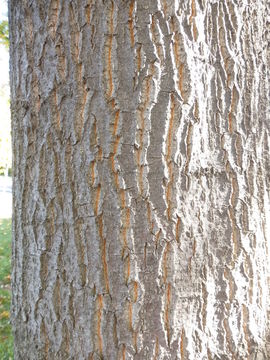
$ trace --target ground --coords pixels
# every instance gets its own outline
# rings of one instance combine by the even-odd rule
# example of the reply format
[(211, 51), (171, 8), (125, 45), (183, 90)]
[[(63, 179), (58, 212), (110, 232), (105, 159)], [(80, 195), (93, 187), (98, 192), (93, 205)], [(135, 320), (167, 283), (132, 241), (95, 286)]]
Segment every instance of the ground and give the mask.
[(13, 345), (11, 328), (9, 320), (10, 312), (10, 302), (11, 296), (10, 285), (11, 263), (11, 184), (9, 178), (6, 182), (1, 178), (0, 185), (0, 360), (8, 360), (13, 359)]

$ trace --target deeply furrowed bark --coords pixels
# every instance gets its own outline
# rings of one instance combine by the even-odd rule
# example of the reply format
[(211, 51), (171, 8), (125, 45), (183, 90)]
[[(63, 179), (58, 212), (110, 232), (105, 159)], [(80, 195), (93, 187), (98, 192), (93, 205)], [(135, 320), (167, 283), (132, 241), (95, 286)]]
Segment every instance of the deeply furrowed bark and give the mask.
[(267, 1), (203, 0), (174, 1), (170, 0), (116, 0), (110, 1), (82, 0), (10, 1), (11, 105), (12, 113), (14, 186), (12, 312), (16, 359), (236, 359), (269, 359), (269, 233), (270, 229), (269, 174), (269, 27), (270, 5)]

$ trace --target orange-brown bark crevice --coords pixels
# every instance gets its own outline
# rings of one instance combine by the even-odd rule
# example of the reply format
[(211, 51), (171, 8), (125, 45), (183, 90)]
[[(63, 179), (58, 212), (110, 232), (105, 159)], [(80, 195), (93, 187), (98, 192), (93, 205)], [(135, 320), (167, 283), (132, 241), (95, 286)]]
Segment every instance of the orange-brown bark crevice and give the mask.
[(168, 255), (170, 248), (170, 244), (171, 243), (167, 242), (165, 248), (163, 258), (163, 281), (165, 285), (167, 283), (168, 273)]
[(132, 331), (133, 329), (132, 321), (133, 313), (133, 307), (132, 302), (129, 301), (128, 304), (128, 320), (129, 330)]
[(130, 254), (128, 254), (128, 257), (127, 255), (125, 262), (126, 260), (126, 277), (125, 281), (127, 285), (128, 284), (131, 272), (131, 263)]
[(96, 189), (96, 193), (95, 204), (94, 211), (96, 217), (98, 214), (99, 207), (101, 194), (101, 184), (98, 184), (97, 188)]
[(99, 234), (100, 239), (101, 243), (101, 256), (103, 268), (104, 279), (106, 292), (110, 294), (109, 287), (108, 268), (108, 266), (106, 258), (106, 240), (103, 233), (103, 221), (102, 214), (97, 217)]
[(159, 341), (157, 336), (156, 338), (155, 346), (154, 355), (154, 360), (158, 360), (159, 350)]
[(138, 298), (138, 282), (136, 281), (134, 281), (133, 294), (133, 302), (137, 302)]
[(199, 106), (198, 101), (199, 100), (195, 99), (194, 106), (194, 117), (196, 121), (197, 122), (201, 121), (200, 120), (199, 115)]
[(183, 87), (183, 78), (184, 64), (182, 61), (181, 63), (178, 59), (178, 78), (179, 76), (178, 82), (178, 86), (180, 93), (184, 100), (184, 95), (183, 97), (184, 92)]
[(91, 14), (92, 0), (91, 0), (86, 4), (85, 9), (85, 15), (88, 26), (89, 24), (90, 26)]
[(195, 41), (197, 41), (198, 35), (198, 31), (196, 25), (195, 18), (197, 14), (195, 0), (192, 0), (191, 7), (191, 14), (189, 19), (189, 23), (191, 25), (192, 23), (193, 36)]
[(128, 22), (130, 35), (131, 46), (134, 47), (135, 43), (134, 29), (133, 20), (133, 14), (135, 2), (135, 0), (132, 0), (130, 4), (129, 11), (129, 18)]
[(159, 239), (162, 232), (162, 231), (160, 228), (155, 235), (155, 248), (157, 249)]
[(198, 30), (194, 19), (193, 22), (193, 27), (192, 25), (193, 31), (193, 35), (195, 42), (197, 41), (198, 37)]
[[(71, 29), (70, 33), (71, 39), (71, 45), (72, 43), (71, 52), (74, 62), (79, 65), (79, 57), (80, 53), (79, 42), (80, 33), (79, 26), (75, 18), (75, 15), (72, 2), (71, 4), (70, 2), (69, 9), (69, 18)], [(77, 67), (76, 74), (77, 72), (77, 77), (78, 79), (78, 74), (79, 66), (78, 66)]]
[(44, 346), (44, 353), (45, 359), (48, 359), (49, 357), (49, 349), (50, 343), (46, 328), (46, 327), (44, 319), (42, 319), (40, 328), (40, 332), (43, 338)]
[(185, 355), (186, 344), (186, 340), (185, 331), (183, 327), (181, 334), (180, 343), (180, 352), (181, 360), (186, 360)]
[(90, 182), (91, 186), (93, 186), (95, 181), (95, 168), (96, 162), (94, 159), (92, 162), (91, 160), (90, 167)]
[(180, 238), (181, 224), (181, 220), (179, 216), (177, 214), (177, 218), (175, 228), (175, 238), (178, 243), (180, 242)]
[(120, 114), (120, 110), (118, 110), (120, 109), (116, 110), (115, 115), (113, 127), (113, 136), (115, 137), (117, 134), (119, 122)]
[(191, 24), (193, 19), (196, 15), (196, 7), (195, 0), (192, 0), (191, 5), (191, 14), (189, 19), (189, 23)]
[(140, 44), (137, 48), (137, 57), (136, 55), (137, 61), (137, 72), (139, 73), (141, 69), (141, 50), (142, 46)]
[(122, 349), (122, 360), (126, 360), (126, 348), (125, 344), (123, 344)]

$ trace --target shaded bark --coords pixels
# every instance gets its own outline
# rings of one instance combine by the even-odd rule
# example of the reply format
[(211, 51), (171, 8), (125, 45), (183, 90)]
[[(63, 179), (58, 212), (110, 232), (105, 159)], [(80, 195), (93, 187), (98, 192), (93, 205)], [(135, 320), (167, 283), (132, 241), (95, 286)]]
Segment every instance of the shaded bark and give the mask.
[(225, 1), (189, 0), (181, 2), (166, 0), (107, 1), (83, 0), (9, 1), (14, 185), (12, 312), (16, 359), (268, 359), (269, 344), (269, 138), (269, 3), (257, 0), (239, 4), (232, 0)]

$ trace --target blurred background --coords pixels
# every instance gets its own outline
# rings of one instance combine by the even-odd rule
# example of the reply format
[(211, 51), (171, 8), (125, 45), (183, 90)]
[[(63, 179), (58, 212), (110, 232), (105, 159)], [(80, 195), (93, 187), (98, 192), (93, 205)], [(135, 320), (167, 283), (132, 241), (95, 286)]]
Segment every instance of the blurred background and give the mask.
[(0, 0), (0, 218), (10, 218), (12, 206), (11, 205), (11, 171), (12, 162), (11, 147), (11, 136), (10, 115), (9, 72), (8, 34), (7, 0)]
[(6, 0), (0, 0), (0, 360), (9, 360), (13, 359), (13, 341), (10, 320), (11, 286), (10, 287), (11, 275), (11, 229), (12, 207), (12, 182), (11, 178), (12, 172), (11, 132), (10, 115), (9, 69), (9, 50), (8, 27), (8, 9)]

